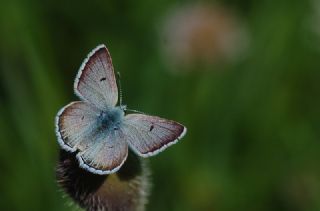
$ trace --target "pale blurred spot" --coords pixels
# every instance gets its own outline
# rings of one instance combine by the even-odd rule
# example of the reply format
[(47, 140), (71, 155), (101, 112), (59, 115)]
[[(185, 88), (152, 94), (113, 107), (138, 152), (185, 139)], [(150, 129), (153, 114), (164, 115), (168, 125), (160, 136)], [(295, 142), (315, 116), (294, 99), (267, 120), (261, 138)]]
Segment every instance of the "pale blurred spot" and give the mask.
[(162, 48), (165, 60), (174, 69), (189, 68), (195, 65), (211, 65), (219, 62), (232, 62), (240, 58), (248, 47), (248, 34), (246, 29), (236, 15), (224, 7), (205, 4), (197, 4), (176, 8), (174, 9), (165, 17), (161, 33), (161, 48)]
[(312, 169), (300, 170), (300, 172), (295, 172), (283, 181), (280, 191), (278, 194), (280, 198), (279, 197), (278, 201), (282, 202), (284, 207), (293, 208), (297, 210), (311, 210), (311, 207), (315, 206), (318, 202), (319, 190), (320, 184), (319, 179)]
[(310, 6), (310, 10), (303, 23), (303, 35), (307, 34), (308, 35), (304, 37), (304, 40), (303, 40), (308, 47), (318, 52), (320, 51), (320, 5), (320, 1), (318, 0), (312, 0)]
[(320, 1), (318, 0), (314, 0), (312, 4), (311, 19), (311, 23), (312, 31), (316, 33), (316, 34), (320, 36)]

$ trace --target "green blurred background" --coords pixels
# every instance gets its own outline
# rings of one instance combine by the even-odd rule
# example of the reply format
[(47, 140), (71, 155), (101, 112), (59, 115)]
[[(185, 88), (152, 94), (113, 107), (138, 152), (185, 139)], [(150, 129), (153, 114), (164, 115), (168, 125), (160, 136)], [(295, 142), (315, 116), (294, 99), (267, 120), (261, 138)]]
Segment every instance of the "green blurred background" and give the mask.
[[(80, 1), (0, 0), (0, 210), (75, 210), (63, 196), (55, 181), (55, 168), (59, 149), (54, 132), (54, 116), (61, 107), (76, 98), (73, 93), (73, 80), (82, 61), (90, 50), (100, 43), (105, 43), (111, 52), (115, 69), (121, 72), (124, 102), (131, 108), (179, 121), (188, 127), (188, 134), (181, 142), (149, 160), (152, 171), (152, 192), (146, 210), (216, 210), (220, 211), (229, 210), (320, 210), (320, 19), (320, 5), (317, 1), (279, 0), (224, 0), (212, 2), (176, 1), (163, 0), (111, 1), (104, 0)], [(206, 44), (229, 36), (231, 32), (237, 38), (225, 41), (231, 46), (232, 58), (222, 50), (211, 54), (216, 45)], [(208, 23), (198, 34), (191, 22), (199, 16), (200, 24), (208, 16)], [(218, 7), (202, 17), (200, 10), (187, 19), (194, 7), (197, 11), (200, 5), (207, 9)], [(175, 42), (191, 45), (191, 49), (171, 50), (179, 47)], [(218, 10), (223, 18), (211, 22)], [(237, 39), (239, 28), (245, 39)], [(219, 20), (228, 20), (233, 19), (232, 24)], [(232, 29), (224, 32), (224, 25)], [(176, 33), (178, 40), (171, 38)], [(214, 38), (216, 32), (221, 38)], [(241, 40), (247, 44), (238, 45)], [(174, 27), (165, 27), (173, 23)]]

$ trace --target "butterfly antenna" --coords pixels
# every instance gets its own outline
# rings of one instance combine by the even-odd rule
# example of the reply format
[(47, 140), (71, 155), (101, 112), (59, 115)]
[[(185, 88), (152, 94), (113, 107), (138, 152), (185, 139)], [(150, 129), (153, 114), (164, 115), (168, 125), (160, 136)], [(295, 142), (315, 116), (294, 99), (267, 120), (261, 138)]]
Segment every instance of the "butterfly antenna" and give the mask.
[(127, 109), (126, 107), (125, 111), (129, 111), (130, 112), (142, 114), (146, 115), (146, 113), (136, 110), (131, 109)]
[(121, 79), (120, 81), (121, 77), (120, 72), (117, 72), (117, 76), (119, 89), (119, 98), (120, 108), (122, 105), (122, 92), (121, 83)]
[(117, 77), (118, 83), (117, 83), (119, 87), (119, 99), (120, 107), (124, 107), (124, 110), (127, 111), (135, 113), (143, 114), (147, 114), (140, 111), (126, 108), (126, 106), (122, 106), (122, 92), (121, 83), (121, 79), (120, 81), (121, 77), (120, 72), (117, 72)]

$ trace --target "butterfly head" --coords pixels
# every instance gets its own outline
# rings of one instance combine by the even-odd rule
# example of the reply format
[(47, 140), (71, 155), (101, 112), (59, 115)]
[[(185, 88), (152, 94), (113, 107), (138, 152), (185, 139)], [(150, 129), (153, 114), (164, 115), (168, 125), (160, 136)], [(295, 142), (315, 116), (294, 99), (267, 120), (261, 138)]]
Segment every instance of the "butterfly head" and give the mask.
[(127, 109), (127, 105), (120, 105), (119, 107), (124, 113)]

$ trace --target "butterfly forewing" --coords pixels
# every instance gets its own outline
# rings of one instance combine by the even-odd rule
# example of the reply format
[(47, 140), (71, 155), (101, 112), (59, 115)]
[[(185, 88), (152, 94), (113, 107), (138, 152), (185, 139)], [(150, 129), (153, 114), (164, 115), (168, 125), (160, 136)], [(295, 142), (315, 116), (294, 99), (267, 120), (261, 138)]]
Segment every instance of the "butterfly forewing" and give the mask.
[(121, 131), (120, 130), (116, 130), (111, 132), (104, 137), (101, 136), (97, 137), (92, 137), (92, 141), (96, 143), (84, 151), (78, 153), (77, 157), (80, 163), (81, 167), (93, 173), (100, 174), (109, 174), (117, 171), (122, 165), (127, 158), (128, 150), (128, 146)]
[(56, 118), (56, 131), (58, 138), (59, 144), (60, 142), (61, 147), (68, 151), (72, 152), (78, 150), (76, 149), (82, 150), (86, 148), (89, 144), (90, 139), (87, 138), (91, 135), (95, 128), (98, 110), (98, 109), (86, 102), (73, 102), (61, 109), (58, 114)]
[(107, 49), (104, 45), (100, 45), (91, 52), (80, 67), (79, 71), (74, 84), (75, 93), (82, 99), (88, 101), (93, 104), (97, 107), (101, 109), (105, 109), (107, 107), (112, 107), (116, 105), (118, 98), (118, 91), (114, 72), (111, 58), (109, 53)]
[(158, 117), (140, 114), (130, 114), (125, 117), (123, 124), (123, 130), (130, 147), (138, 154), (143, 157), (148, 157), (154, 155), (163, 150), (169, 146), (177, 142), (181, 138), (183, 137), (186, 132), (186, 128), (182, 125), (176, 122)]

